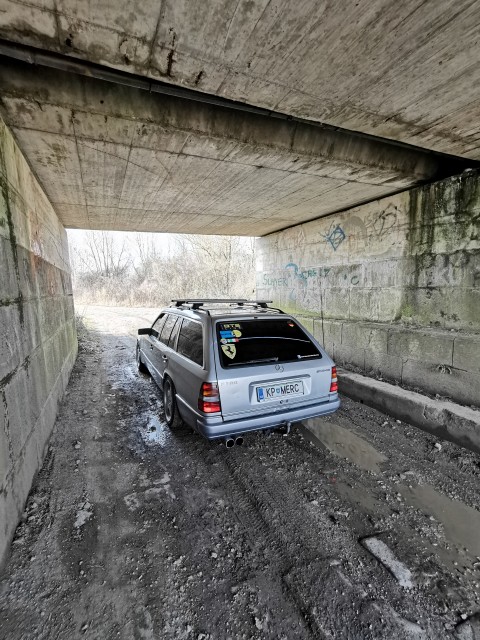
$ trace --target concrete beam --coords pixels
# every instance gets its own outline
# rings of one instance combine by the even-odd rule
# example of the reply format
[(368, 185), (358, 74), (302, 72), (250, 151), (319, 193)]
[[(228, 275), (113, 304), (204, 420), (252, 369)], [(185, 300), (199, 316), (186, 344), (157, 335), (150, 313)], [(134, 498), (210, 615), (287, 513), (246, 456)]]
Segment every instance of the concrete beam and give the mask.
[(66, 227), (217, 234), (262, 235), (403, 189), (434, 177), (441, 169), (441, 158), (415, 149), (393, 147), (387, 143), (304, 123), (281, 120), (262, 115), (150, 93), (133, 88), (5, 59), (0, 70), (1, 107), (5, 120), (9, 124), (61, 220)]
[(385, 137), (452, 154), (480, 159), (480, 49), (477, 45), (480, 5), (470, 0), (438, 0), (434, 4), (417, 0), (372, 0), (367, 3), (332, 3), (309, 0), (266, 2), (215, 0), (195, 5), (174, 0), (145, 0), (141, 3), (76, 0), (43, 1), (3, 0), (0, 18), (0, 37), (155, 79), (341, 127)]

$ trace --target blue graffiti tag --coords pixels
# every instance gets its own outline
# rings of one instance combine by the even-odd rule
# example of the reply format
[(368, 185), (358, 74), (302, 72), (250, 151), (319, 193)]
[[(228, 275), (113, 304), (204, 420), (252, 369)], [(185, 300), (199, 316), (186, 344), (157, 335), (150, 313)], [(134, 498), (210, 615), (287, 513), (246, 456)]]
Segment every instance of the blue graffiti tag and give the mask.
[(302, 280), (304, 279), (302, 275), (299, 271), (299, 268), (297, 264), (290, 262), (292, 263), (288, 263), (284, 268), (285, 270), (291, 268), (294, 270), (294, 276), (299, 279)]
[(305, 283), (308, 279), (316, 277), (321, 274), (316, 268), (312, 268), (301, 270), (296, 263), (290, 262), (284, 268), (285, 270), (289, 269), (293, 269), (293, 273), (294, 277), (300, 280)]
[(328, 234), (324, 235), (325, 239), (332, 247), (335, 252), (346, 237), (346, 235), (342, 228), (337, 224)]

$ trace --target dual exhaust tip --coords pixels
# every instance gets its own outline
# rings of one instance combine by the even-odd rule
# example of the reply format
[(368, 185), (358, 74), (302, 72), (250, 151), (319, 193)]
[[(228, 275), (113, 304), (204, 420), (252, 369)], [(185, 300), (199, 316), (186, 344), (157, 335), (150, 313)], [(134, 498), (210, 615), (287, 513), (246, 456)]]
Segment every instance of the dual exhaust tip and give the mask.
[(239, 446), (243, 444), (244, 440), (245, 439), (241, 436), (236, 436), (238, 437), (230, 437), (224, 438), (224, 441), (226, 448), (232, 448), (235, 446)]

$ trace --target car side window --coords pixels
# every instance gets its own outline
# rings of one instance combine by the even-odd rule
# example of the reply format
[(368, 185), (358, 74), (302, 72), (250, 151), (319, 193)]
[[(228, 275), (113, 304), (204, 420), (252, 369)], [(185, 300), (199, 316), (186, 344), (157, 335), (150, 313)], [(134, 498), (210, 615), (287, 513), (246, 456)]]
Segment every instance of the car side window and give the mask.
[(175, 349), (175, 344), (177, 336), (178, 335), (182, 319), (180, 317), (176, 317), (174, 326), (173, 327), (167, 344), (170, 348)]
[(180, 329), (177, 347), (177, 352), (203, 367), (203, 335), (202, 326), (200, 323), (184, 318)]
[(166, 314), (166, 319), (164, 324), (158, 337), (158, 340), (166, 345), (167, 345), (170, 337), (171, 332), (177, 318), (178, 317), (171, 314)]
[(151, 328), (152, 334), (153, 336), (158, 338), (158, 336), (160, 333), (163, 325), (166, 319), (166, 314), (162, 314), (154, 323)]

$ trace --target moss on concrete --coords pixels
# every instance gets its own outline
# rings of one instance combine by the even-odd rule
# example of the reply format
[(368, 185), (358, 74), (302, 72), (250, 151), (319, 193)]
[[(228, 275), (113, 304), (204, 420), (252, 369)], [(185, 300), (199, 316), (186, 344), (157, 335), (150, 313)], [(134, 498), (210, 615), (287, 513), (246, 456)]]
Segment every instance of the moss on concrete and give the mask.
[[(401, 320), (408, 315), (420, 324), (431, 325), (440, 324), (440, 320), (432, 318), (432, 309), (422, 304), (421, 298), (432, 298), (433, 294), (439, 288), (429, 285), (427, 280), (422, 289), (420, 283), (422, 276), (427, 270), (435, 268), (437, 258), (443, 257), (444, 268), (448, 267), (451, 254), (443, 253), (445, 245), (454, 244), (458, 249), (455, 253), (457, 261), (468, 263), (470, 255), (468, 244), (473, 240), (478, 240), (480, 233), (480, 174), (477, 170), (466, 174), (413, 190), (409, 193), (408, 210), (408, 223), (406, 257), (411, 259), (413, 269), (411, 282), (405, 284), (402, 306), (395, 320)], [(438, 317), (442, 317), (443, 310), (438, 308)]]
[(9, 236), (8, 236), (13, 258), (14, 266), (18, 288), (17, 302), (19, 311), (20, 323), (23, 328), (24, 324), (24, 314), (23, 295), (20, 288), (20, 277), (18, 261), (17, 242), (10, 202), (10, 192), (8, 183), (6, 165), (3, 150), (5, 147), (5, 141), (6, 129), (0, 129), (0, 166), (2, 170), (0, 173), (0, 187), (5, 207), (6, 221), (3, 217), (3, 226), (8, 226)]

